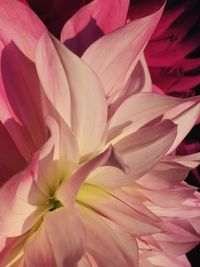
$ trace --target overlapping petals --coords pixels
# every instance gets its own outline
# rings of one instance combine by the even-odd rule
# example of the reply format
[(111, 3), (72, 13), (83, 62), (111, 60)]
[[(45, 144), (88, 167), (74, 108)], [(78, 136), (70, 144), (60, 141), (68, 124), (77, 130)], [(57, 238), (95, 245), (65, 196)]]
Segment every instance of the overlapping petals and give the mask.
[[(199, 195), (194, 187), (188, 185), (183, 181), (190, 169), (196, 167), (199, 161), (199, 155), (175, 156), (173, 152), (189, 131), (199, 116), (199, 106), (198, 99), (180, 99), (148, 92), (151, 85), (143, 51), (162, 13), (164, 6), (159, 3), (149, 16), (136, 20), (115, 31), (111, 31), (122, 25), (125, 18), (121, 14), (121, 24), (104, 24), (104, 10), (108, 10), (105, 1), (94, 1), (81, 10), (76, 16), (93, 17), (106, 34), (87, 48), (90, 43), (80, 48), (85, 52), (81, 58), (41, 27), (36, 36), (31, 32), (36, 46), (29, 45), (30, 40), (22, 36), (19, 43), (17, 32), (10, 43), (10, 29), (21, 10), (28, 10), (23, 19), (31, 12), (26, 6), (12, 0), (14, 6), (9, 17), (12, 23), (7, 26), (8, 31), (1, 32), (3, 41), (1, 48), (1, 69), (0, 90), (4, 111), (0, 113), (1, 125), (0, 129), (2, 150), (0, 154), (2, 174), (0, 193), (0, 232), (0, 267), (10, 266), (25, 267), (66, 267), (83, 267), (88, 266), (108, 267), (166, 266), (169, 262), (172, 266), (188, 265), (184, 255), (189, 250), (199, 243)], [(73, 17), (69, 24), (65, 25), (64, 31), (74, 22), (80, 31), (83, 25)], [(15, 162), (14, 163), (3, 153), (6, 149), (5, 140)], [(11, 0), (3, 0), (2, 10), (9, 13), (5, 6), (11, 4)], [(127, 7), (127, 1), (116, 1), (124, 4), (122, 14)], [(22, 45), (30, 48), (31, 53), (27, 54)], [(135, 51), (130, 56), (128, 51), (131, 47)], [(73, 35), (78, 42), (80, 35)], [(118, 42), (110, 55), (110, 49)], [(19, 27), (23, 33), (26, 29)], [(119, 41), (122, 35), (124, 40)], [(128, 36), (133, 32), (133, 37)]]

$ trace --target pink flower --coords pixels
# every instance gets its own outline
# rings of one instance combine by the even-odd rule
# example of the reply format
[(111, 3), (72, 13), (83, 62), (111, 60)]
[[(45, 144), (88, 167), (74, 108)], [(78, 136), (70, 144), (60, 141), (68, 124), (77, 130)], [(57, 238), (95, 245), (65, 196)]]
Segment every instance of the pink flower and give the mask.
[[(86, 36), (78, 36), (86, 47), (78, 49), (76, 41), (70, 43), (73, 49), (82, 54), (81, 58), (72, 52), (53, 36), (48, 33), (43, 25), (29, 8), (15, 0), (2, 0), (0, 8), (1, 38), (1, 55), (0, 99), (1, 103), (0, 152), (1, 167), (0, 210), (0, 267), (10, 266), (25, 267), (60, 267), (71, 266), (114, 267), (155, 266), (169, 263), (181, 267), (188, 264), (184, 254), (199, 242), (199, 195), (194, 187), (188, 185), (183, 181), (190, 169), (196, 167), (199, 161), (199, 153), (183, 156), (176, 156), (173, 152), (195, 123), (199, 115), (199, 106), (198, 99), (182, 99), (151, 93), (152, 86), (143, 51), (159, 20), (164, 6), (159, 4), (152, 14), (134, 21), (114, 31), (118, 24), (103, 24), (103, 14), (99, 17), (90, 6), (86, 13), (85, 22), (91, 11), (100, 26), (109, 32), (90, 45), (84, 42)], [(73, 18), (71, 22), (74, 26), (69, 33), (73, 35), (73, 29), (82, 29), (82, 21)], [(62, 34), (62, 39), (68, 44), (66, 28), (70, 29), (70, 25), (66, 24)], [(100, 10), (104, 2), (100, 1), (97, 6)]]

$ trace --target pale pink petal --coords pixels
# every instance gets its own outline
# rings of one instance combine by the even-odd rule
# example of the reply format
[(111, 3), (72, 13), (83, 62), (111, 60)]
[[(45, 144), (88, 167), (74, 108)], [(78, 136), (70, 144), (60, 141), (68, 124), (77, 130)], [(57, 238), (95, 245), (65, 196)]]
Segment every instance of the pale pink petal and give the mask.
[(188, 155), (183, 156), (179, 155), (173, 156), (175, 155), (169, 156), (167, 156), (166, 158), (168, 161), (168, 159), (174, 162), (175, 162), (179, 163), (188, 168), (192, 169), (197, 167), (200, 163), (200, 152), (196, 153)]
[(63, 203), (68, 206), (73, 204), (72, 203), (74, 202), (76, 195), (79, 191), (81, 186), (87, 178), (92, 171), (101, 166), (113, 166), (122, 169), (125, 173), (127, 169), (127, 167), (124, 163), (122, 159), (120, 157), (112, 147), (110, 147), (103, 152), (85, 163), (85, 164), (81, 165), (79, 169), (71, 176), (69, 181), (67, 180), (63, 182), (63, 183), (58, 189), (56, 193), (56, 197)]
[(123, 27), (109, 34), (104, 36), (91, 45), (85, 52), (82, 57), (85, 62), (89, 64), (92, 68), (97, 73), (101, 80), (104, 86), (107, 97), (112, 101), (121, 91), (129, 79), (131, 74), (133, 70), (140, 58), (141, 54), (145, 48), (146, 44), (154, 30), (159, 20), (162, 13), (163, 7), (156, 12), (151, 15), (134, 21), (127, 24)]
[(46, 196), (42, 194), (34, 182), (36, 174), (37, 168), (37, 157), (35, 157), (28, 167), (24, 171), (14, 176), (0, 188), (0, 202), (4, 204), (0, 206), (0, 234), (8, 237), (12, 237), (23, 234), (32, 227), (45, 211), (45, 207), (35, 205), (36, 202), (41, 200), (42, 197), (44, 201)]
[(152, 90), (152, 86), (151, 79), (148, 68), (144, 56), (142, 55), (139, 62), (137, 64), (133, 71), (122, 92), (114, 102), (110, 104), (109, 109), (109, 116), (110, 118), (117, 109), (125, 100), (131, 96), (136, 93), (143, 92), (151, 92)]
[(129, 0), (119, 0), (115, 1), (111, 0), (95, 0), (81, 8), (74, 16), (67, 21), (62, 30), (61, 37), (61, 41), (77, 55), (81, 56), (86, 49), (95, 41), (104, 34), (111, 32), (124, 25), (126, 21), (126, 18), (129, 4)]
[(103, 167), (99, 167), (89, 174), (89, 175), (86, 180), (88, 182), (86, 183), (94, 184), (108, 188), (114, 189), (123, 186), (127, 181), (127, 184), (130, 178), (121, 170), (117, 168), (110, 166), (101, 166)]
[(124, 102), (119, 107), (111, 118), (109, 124), (109, 129), (108, 140), (112, 140), (115, 136), (119, 139), (124, 136), (137, 130), (149, 122), (157, 118), (178, 105), (184, 102), (184, 100), (163, 95), (156, 94), (150, 93), (140, 93), (142, 94), (137, 94), (130, 97)]
[[(191, 267), (191, 265), (188, 260), (186, 256), (185, 255), (177, 256), (170, 256), (166, 254), (162, 253), (164, 254), (159, 253), (157, 256), (153, 256), (149, 258), (150, 262), (153, 264), (152, 267), (170, 267), (168, 266), (175, 267)], [(144, 265), (144, 267), (149, 267), (145, 265)]]
[(94, 259), (90, 254), (86, 252), (86, 253), (78, 263), (78, 267), (98, 267), (98, 266)]
[(85, 247), (85, 230), (83, 225), (75, 210), (69, 210), (63, 207), (60, 208), (46, 214), (42, 223), (37, 231), (30, 236), (28, 240), (25, 244), (25, 254), (24, 259), (26, 267), (39, 267), (43, 266), (52, 267), (58, 266), (63, 267), (68, 266), (73, 267), (77, 266), (77, 261), (81, 258), (84, 253)]
[[(43, 266), (48, 267), (55, 267), (56, 263), (52, 248), (49, 241), (48, 234), (45, 229), (45, 225), (42, 223), (37, 231), (36, 231), (30, 236), (25, 244), (24, 249), (24, 266), (22, 267), (39, 267)], [(57, 232), (57, 227), (56, 230)]]
[(1, 72), (0, 79), (1, 91), (0, 89), (2, 107), (0, 113), (0, 117), (2, 121), (12, 137), (18, 148), (27, 161), (31, 159), (31, 154), (39, 147), (43, 144), (47, 137), (47, 133), (44, 118), (43, 110), (40, 95), (41, 97), (40, 85), (35, 68), (34, 64), (16, 47), (14, 43), (11, 43), (2, 49), (1, 58)]
[(37, 48), (36, 61), (37, 70), (45, 92), (48, 98), (65, 121), (72, 129), (73, 132), (79, 143), (80, 151), (81, 155), (88, 154), (98, 147), (102, 140), (106, 124), (107, 114), (107, 108), (105, 95), (101, 84), (94, 72), (81, 60), (60, 43), (52, 36), (49, 36), (46, 32), (40, 40)]
[(18, 1), (14, 0), (1, 0), (0, 11), (1, 36), (1, 40), (5, 44), (9, 44), (7, 43), (13, 42), (17, 45), (24, 54), (31, 59), (34, 59), (34, 54), (36, 46), (37, 41), (42, 34), (45, 29), (44, 25), (31, 9)]
[[(84, 226), (79, 216), (75, 210), (64, 208), (59, 208), (51, 213), (47, 213), (44, 218), (44, 222), (45, 230), (48, 236), (48, 239), (54, 255), (55, 255), (56, 265), (65, 267), (66, 266), (70, 266), (75, 267), (77, 262), (82, 256), (84, 254), (86, 242), (86, 235)], [(55, 227), (57, 232), (55, 235)]]
[(164, 119), (164, 121), (156, 125), (140, 129), (140, 130), (123, 138), (114, 145), (117, 149), (122, 155), (126, 164), (131, 168), (131, 172), (129, 173), (130, 179), (130, 183), (134, 179), (138, 178), (143, 175), (152, 168), (153, 168), (155, 164), (159, 162), (164, 156), (167, 152), (173, 143), (176, 136), (176, 125), (170, 121)]
[(87, 232), (87, 249), (96, 261), (98, 266), (122, 267), (127, 267), (131, 266), (134, 267), (138, 266), (138, 255), (137, 244), (135, 240), (131, 235), (124, 231), (118, 226), (114, 223), (106, 219), (104, 219), (100, 216), (92, 212), (85, 208), (81, 208), (81, 213), (86, 226)]
[(23, 253), (21, 253), (22, 247), (23, 249), (23, 244), (25, 241), (27, 237), (27, 234), (21, 236), (10, 238), (3, 238), (5, 239), (5, 243), (3, 248), (2, 249), (0, 248), (0, 267), (9, 266), (9, 263), (16, 259), (16, 260), (22, 257)]
[(113, 221), (135, 236), (142, 236), (151, 234), (161, 231), (158, 225), (159, 219), (151, 214), (143, 213), (144, 209), (140, 211), (135, 208), (132, 201), (131, 205), (122, 199), (119, 199), (117, 195), (107, 192), (98, 187), (87, 184), (84, 184), (83, 188), (77, 196), (77, 201), (81, 208), (85, 206), (93, 210), (112, 221)]
[(153, 236), (158, 244), (162, 250), (168, 254), (175, 256), (182, 255), (189, 251), (199, 243), (200, 239), (198, 236), (185, 229), (177, 224), (169, 223), (165, 222), (163, 225), (165, 233), (158, 233)]
[(200, 114), (200, 103), (193, 103), (193, 104), (181, 112), (177, 115), (175, 110), (175, 115), (174, 117), (171, 113), (168, 117), (167, 113), (165, 117), (170, 119), (175, 123), (177, 124), (177, 136), (173, 144), (168, 153), (172, 152), (181, 142), (189, 132), (195, 124)]
[(140, 189), (140, 187), (136, 190), (138, 190), (148, 199), (158, 206), (163, 207), (169, 208), (178, 206), (180, 204), (186, 200), (186, 199), (191, 198), (196, 190), (197, 189), (193, 187), (186, 184), (180, 184), (182, 185), (177, 185), (169, 189), (163, 190), (165, 189), (159, 190), (153, 190), (141, 187)]
[(187, 167), (179, 163), (164, 159), (164, 160), (160, 162), (149, 172), (136, 181), (138, 182), (137, 183), (151, 189), (154, 189), (159, 190), (168, 188), (177, 184), (178, 184), (185, 179), (190, 169)]
[(46, 122), (49, 132), (50, 136), (47, 142), (43, 145), (39, 151), (40, 153), (39, 160), (39, 164), (37, 176), (37, 184), (41, 191), (49, 193), (52, 196), (64, 179), (67, 179), (71, 175), (73, 170), (78, 167), (79, 158), (78, 147), (75, 139), (71, 131), (61, 119), (59, 126), (57, 123), (52, 117), (48, 117)]

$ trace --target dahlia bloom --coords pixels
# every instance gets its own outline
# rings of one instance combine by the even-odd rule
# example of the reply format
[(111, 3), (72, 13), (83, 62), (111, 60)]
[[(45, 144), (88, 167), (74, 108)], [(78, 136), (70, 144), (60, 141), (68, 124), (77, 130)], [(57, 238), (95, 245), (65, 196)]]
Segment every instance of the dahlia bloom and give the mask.
[[(84, 42), (86, 36), (80, 35), (71, 42), (71, 37), (77, 29), (83, 29), (85, 21), (73, 20), (63, 28), (62, 39), (66, 46), (50, 34), (42, 23), (29, 8), (15, 0), (2, 0), (0, 7), (1, 38), (0, 53), (1, 60), (0, 83), (1, 122), (0, 127), (0, 156), (1, 164), (0, 213), (0, 267), (67, 267), (111, 267), (184, 266), (190, 266), (184, 254), (200, 242), (199, 212), (200, 208), (200, 197), (196, 189), (184, 182), (187, 172), (199, 164), (199, 153), (183, 156), (175, 156), (174, 151), (198, 119), (200, 108), (197, 98), (182, 99), (151, 93), (152, 85), (143, 53), (145, 47), (161, 16), (164, 6), (160, 5), (149, 15), (133, 21), (118, 29), (118, 20), (108, 25), (103, 19), (101, 12), (94, 15), (98, 27), (102, 27), (108, 33), (94, 42)], [(96, 11), (95, 4), (102, 10), (104, 1), (96, 1), (84, 12), (86, 20)], [(69, 44), (75, 53), (67, 48)], [(82, 45), (78, 47), (79, 40)]]

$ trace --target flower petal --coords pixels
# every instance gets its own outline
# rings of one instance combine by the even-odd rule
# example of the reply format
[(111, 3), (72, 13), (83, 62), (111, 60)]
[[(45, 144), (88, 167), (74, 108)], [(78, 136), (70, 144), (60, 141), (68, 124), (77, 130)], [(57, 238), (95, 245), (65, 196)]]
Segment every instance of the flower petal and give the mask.
[(41, 193), (38, 189), (34, 184), (34, 179), (35, 173), (37, 169), (37, 156), (26, 169), (20, 173), (14, 176), (0, 188), (0, 202), (4, 204), (0, 206), (0, 234), (8, 237), (12, 237), (23, 234), (33, 226), (43, 213), (46, 207), (38, 207), (32, 203), (32, 198), (40, 200), (41, 196), (40, 197)]
[(87, 178), (92, 171), (101, 166), (113, 166), (123, 170), (125, 173), (126, 171), (126, 167), (127, 167), (120, 158), (119, 156), (114, 149), (114, 148), (110, 147), (100, 154), (86, 162), (85, 164), (81, 165), (79, 169), (71, 176), (70, 180), (66, 180), (59, 188), (56, 193), (57, 198), (63, 203), (68, 206), (73, 204), (70, 203), (73, 203), (79, 190), (81, 186)]
[(151, 78), (149, 72), (148, 67), (145, 60), (144, 55), (142, 55), (139, 62), (138, 62), (131, 75), (125, 87), (124, 87), (122, 92), (114, 102), (110, 104), (109, 109), (109, 113), (108, 117), (110, 118), (122, 103), (127, 99), (134, 94), (142, 92), (151, 92), (152, 90), (152, 85)]
[(138, 62), (147, 42), (148, 41), (156, 26), (162, 13), (163, 5), (158, 11), (149, 16), (136, 20), (113, 32), (104, 36), (91, 45), (85, 52), (82, 57), (85, 62), (97, 73), (101, 80), (104, 86), (107, 97), (112, 101), (123, 89), (137, 63)]
[(164, 160), (160, 162), (149, 172), (136, 181), (138, 182), (137, 183), (150, 189), (154, 189), (159, 190), (169, 188), (174, 185), (178, 184), (185, 179), (190, 169), (181, 164), (168, 160), (168, 161), (164, 159)]
[(31, 9), (26, 6), (18, 1), (14, 0), (1, 0), (0, 10), (1, 40), (7, 44), (13, 41), (24, 54), (30, 59), (34, 59), (34, 55), (37, 41), (42, 34), (45, 29), (45, 27), (40, 20)]
[[(45, 230), (48, 235), (48, 238), (54, 254), (57, 266), (76, 266), (77, 261), (81, 258), (85, 250), (86, 240), (85, 230), (84, 226), (77, 213), (77, 211), (73, 210), (69, 210), (65, 208), (59, 208), (53, 212), (46, 214), (45, 219), (44, 217)], [(59, 231), (55, 236), (55, 227)]]
[(0, 175), (1, 173), (0, 180), (0, 187), (6, 182), (8, 178), (25, 168), (26, 164), (27, 164), (25, 160), (18, 150), (12, 139), (8, 133), (6, 129), (2, 123), (0, 121), (0, 152), (1, 150), (0, 159)]
[(29, 267), (39, 267), (43, 266), (48, 267), (55, 267), (56, 265), (55, 257), (54, 256), (53, 251), (49, 242), (48, 235), (45, 228), (44, 224), (42, 224), (36, 232), (32, 234), (25, 243), (24, 250), (24, 267), (28, 266)]
[(143, 175), (148, 171), (157, 163), (162, 159), (169, 149), (174, 141), (176, 134), (176, 125), (171, 122), (171, 121), (166, 120), (156, 125), (144, 128), (143, 128), (132, 134), (131, 134), (117, 142), (114, 146), (122, 155), (126, 164), (131, 168), (131, 172), (129, 173), (129, 177), (132, 177), (129, 182), (134, 181), (132, 180), (138, 178)]
[(116, 111), (110, 120), (109, 129), (108, 140), (112, 140), (113, 138), (117, 137), (118, 140), (124, 136), (137, 130), (149, 122), (157, 118), (173, 108), (184, 102), (184, 100), (163, 95), (156, 94), (150, 93), (140, 93), (130, 97), (124, 102), (121, 105)]
[(80, 151), (81, 155), (88, 154), (98, 147), (102, 140), (106, 124), (107, 114), (107, 107), (104, 92), (101, 84), (94, 72), (82, 61), (60, 43), (52, 36), (50, 37), (47, 33), (42, 36), (39, 42), (36, 55), (36, 64), (38, 73), (46, 95), (55, 108), (72, 130), (79, 143)]
[(106, 266), (115, 267), (122, 267), (120, 266), (127, 267), (131, 266), (135, 267), (138, 266), (138, 251), (137, 244), (134, 238), (114, 223), (106, 219), (104, 219), (100, 216), (92, 212), (85, 208), (81, 208), (81, 213), (87, 229), (87, 237), (88, 235), (87, 244), (89, 253), (91, 254), (99, 266), (106, 267)]
[(43, 144), (47, 137), (46, 126), (44, 121), (44, 117), (41, 99), (40, 85), (33, 62), (26, 57), (17, 47), (14, 43), (11, 43), (3, 48), (1, 55), (1, 75), (0, 80), (1, 88), (0, 92), (1, 96), (2, 107), (0, 114), (1, 119), (12, 137), (18, 148), (27, 161), (30, 160), (32, 153)]
[(190, 104), (188, 108), (186, 108), (181, 112), (178, 114), (176, 114), (176, 110), (173, 115), (173, 109), (170, 115), (166, 114), (165, 118), (170, 119), (175, 123), (177, 124), (177, 136), (173, 144), (168, 153), (172, 152), (181, 142), (189, 132), (195, 124), (200, 114), (200, 103), (191, 103), (188, 101), (189, 102), (184, 104)]
[(62, 30), (61, 37), (61, 41), (70, 49), (75, 53), (80, 56), (81, 56), (86, 49), (95, 41), (104, 34), (111, 32), (115, 30), (125, 24), (126, 20), (127, 12), (129, 4), (129, 0), (119, 0), (115, 1), (109, 0), (95, 0), (81, 8), (74, 16), (67, 21)]

